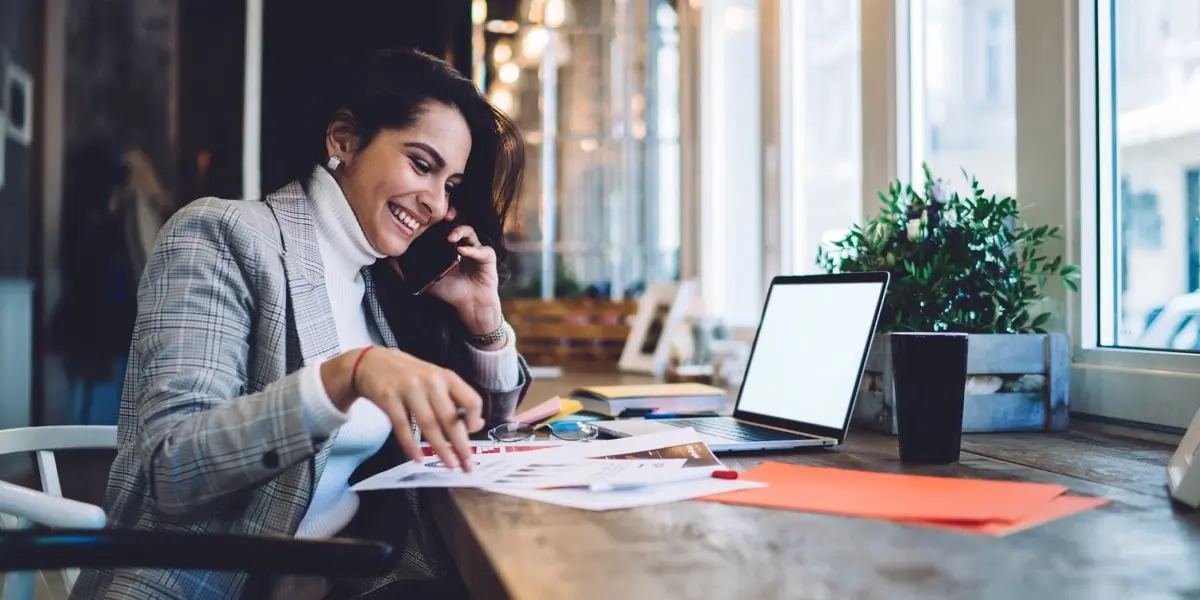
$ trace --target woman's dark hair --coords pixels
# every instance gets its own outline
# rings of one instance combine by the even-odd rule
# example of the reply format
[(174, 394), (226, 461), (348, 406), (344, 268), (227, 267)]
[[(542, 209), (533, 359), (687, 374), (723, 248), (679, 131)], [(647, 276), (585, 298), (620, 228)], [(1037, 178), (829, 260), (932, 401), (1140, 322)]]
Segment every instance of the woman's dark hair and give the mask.
[[(517, 126), (483, 96), (472, 81), (438, 58), (412, 49), (379, 50), (350, 68), (337, 70), (343, 75), (326, 88), (332, 93), (319, 104), (315, 116), (301, 133), (300, 153), (290, 170), (295, 180), (306, 182), (314, 167), (327, 161), (325, 140), (328, 127), (340, 114), (348, 113), (361, 148), (367, 147), (382, 130), (410, 128), (430, 103), (438, 103), (457, 109), (465, 119), (473, 141), (461, 182), (456, 186), (451, 202), (458, 214), (455, 220), (472, 226), (482, 242), (496, 250), (501, 285), (508, 280), (507, 253), (503, 240), (504, 226), (519, 191), (524, 169), (524, 144)], [(458, 320), (450, 306), (427, 294), (415, 297), (402, 293), (389, 266), (381, 263), (373, 269), (373, 279), (389, 322), (406, 350), (426, 360), (447, 366), (454, 358), (448, 354)]]

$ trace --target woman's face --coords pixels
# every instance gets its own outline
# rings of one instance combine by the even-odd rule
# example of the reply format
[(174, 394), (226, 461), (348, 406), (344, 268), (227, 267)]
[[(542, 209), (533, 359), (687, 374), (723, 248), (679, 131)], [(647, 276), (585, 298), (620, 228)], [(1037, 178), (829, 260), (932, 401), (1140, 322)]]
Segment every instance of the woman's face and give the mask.
[(329, 138), (330, 151), (342, 157), (345, 165), (337, 174), (338, 181), (368, 241), (379, 252), (388, 256), (402, 256), (412, 241), (430, 226), (453, 216), (449, 203), (450, 192), (461, 180), (471, 148), (471, 136), (466, 121), (458, 110), (440, 103), (432, 102), (427, 104), (412, 126), (406, 129), (384, 129), (365, 147), (349, 153), (337, 152), (336, 140)]

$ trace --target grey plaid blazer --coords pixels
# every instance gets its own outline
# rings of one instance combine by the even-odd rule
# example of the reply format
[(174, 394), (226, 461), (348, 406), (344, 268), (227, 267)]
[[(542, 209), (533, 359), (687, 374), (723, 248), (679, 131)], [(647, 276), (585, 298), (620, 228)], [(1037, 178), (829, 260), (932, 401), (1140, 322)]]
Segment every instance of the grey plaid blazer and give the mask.
[[(206, 198), (191, 202), (168, 221), (146, 266), (138, 292), (138, 312), (119, 412), (117, 456), (112, 466), (104, 502), (110, 527), (146, 530), (228, 533), (293, 537), (306, 508), (334, 437), (313, 440), (302, 423), (295, 370), (314, 359), (336, 355), (338, 347), (309, 201), (302, 186), (294, 182), (262, 201)], [(180, 599), (266, 597), (276, 584), (242, 573), (136, 569), (83, 570), (71, 598)], [(438, 577), (446, 563), (416, 495), (403, 494), (384, 511), (401, 523), (396, 530), (402, 559), (393, 575), (379, 580), (347, 583), (344, 589), (366, 591), (397, 579)], [(480, 390), (490, 423), (509, 417), (531, 381), (523, 358), (517, 390)], [(397, 348), (397, 341), (383, 315), (369, 271), (365, 269), (367, 305), (386, 345)], [(402, 457), (393, 438), (371, 462), (383, 469)], [(470, 383), (473, 374), (459, 372)]]

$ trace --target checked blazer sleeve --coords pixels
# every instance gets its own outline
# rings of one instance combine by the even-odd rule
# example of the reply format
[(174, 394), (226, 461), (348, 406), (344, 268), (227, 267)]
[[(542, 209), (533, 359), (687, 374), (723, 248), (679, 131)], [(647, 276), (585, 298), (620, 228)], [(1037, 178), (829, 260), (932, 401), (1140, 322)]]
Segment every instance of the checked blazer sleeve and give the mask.
[(481, 350), (464, 341), (462, 346), (466, 354), (463, 369), (468, 375), (467, 379), (484, 400), (484, 418), (488, 428), (504, 423), (514, 414), (515, 410), (527, 391), (531, 379), (524, 358), (517, 352), (515, 334), (510, 326), (507, 326), (507, 344), (499, 349), (488, 351)]
[(284, 377), (246, 396), (251, 341), (257, 330), (283, 330), (285, 324), (256, 320), (256, 307), (255, 266), (267, 259), (258, 236), (243, 234), (239, 211), (229, 203), (213, 204), (198, 201), (178, 212), (163, 229), (158, 246), (149, 261), (138, 293), (138, 315), (134, 331), (133, 399), (141, 435), (135, 437), (154, 507), (163, 514), (197, 516), (218, 510), (237, 493), (262, 483), (312, 455), (327, 432), (309, 431), (300, 399), (303, 370)]

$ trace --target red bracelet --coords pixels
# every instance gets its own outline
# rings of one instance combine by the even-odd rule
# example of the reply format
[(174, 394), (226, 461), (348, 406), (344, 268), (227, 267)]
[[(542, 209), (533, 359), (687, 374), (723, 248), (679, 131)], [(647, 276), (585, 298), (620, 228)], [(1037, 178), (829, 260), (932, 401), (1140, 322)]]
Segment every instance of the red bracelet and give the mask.
[(362, 396), (358, 393), (357, 379), (357, 372), (363, 359), (368, 352), (374, 348), (374, 346), (368, 346), (360, 352), (354, 363), (351, 376), (351, 381), (352, 393), (355, 399)]

